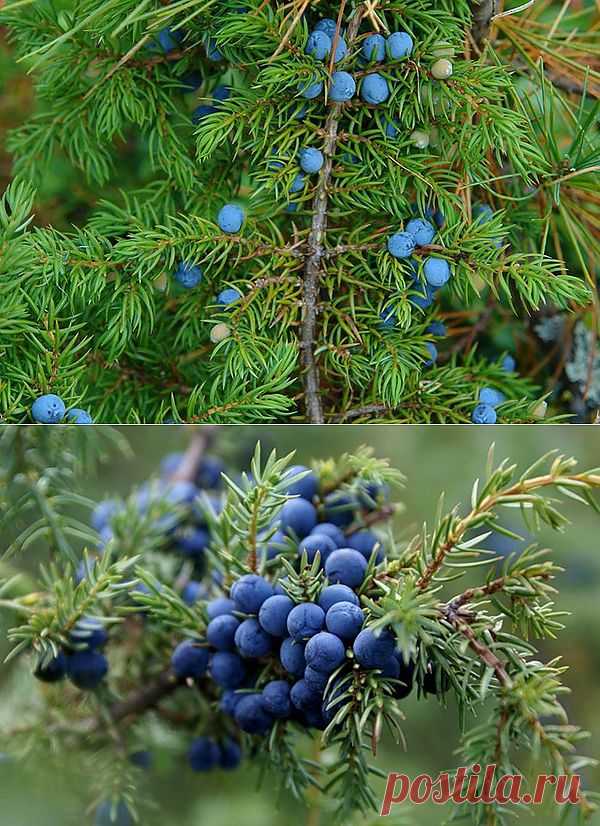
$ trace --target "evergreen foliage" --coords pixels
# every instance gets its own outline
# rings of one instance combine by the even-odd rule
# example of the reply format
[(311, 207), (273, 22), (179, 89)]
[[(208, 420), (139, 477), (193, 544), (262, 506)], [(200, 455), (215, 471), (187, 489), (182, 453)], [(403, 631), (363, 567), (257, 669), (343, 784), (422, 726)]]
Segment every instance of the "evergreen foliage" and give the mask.
[[(109, 809), (129, 817), (145, 808), (144, 774), (152, 738), (186, 754), (194, 772), (236, 767), (242, 757), (275, 789), (331, 811), (341, 823), (378, 805), (368, 778), (378, 773), (375, 756), (384, 732), (402, 743), (403, 698), (413, 690), (421, 701), (456, 707), (462, 724), (461, 763), (498, 764), (500, 772), (517, 773), (523, 754), (535, 754), (554, 773), (579, 773), (595, 761), (576, 752), (586, 734), (568, 722), (562, 705), (564, 668), (558, 661), (540, 662), (537, 643), (561, 634), (562, 620), (552, 579), (559, 569), (547, 549), (533, 544), (501, 560), (487, 546), (492, 529), (519, 539), (497, 521), (504, 507), (518, 508), (529, 533), (544, 525), (560, 532), (568, 524), (560, 505), (571, 498), (600, 510), (595, 496), (600, 480), (597, 470), (577, 471), (574, 460), (552, 453), (522, 472), (505, 461), (496, 466), (491, 453), (485, 475), (473, 485), (470, 507), (447, 509), (441, 497), (436, 516), (413, 539), (399, 540), (392, 529), (390, 491), (403, 483), (402, 475), (366, 449), (315, 465), (312, 471), (288, 468), (290, 457), (262, 456), (258, 445), (248, 474), (228, 473), (224, 489), (190, 493), (203, 459), (206, 435), (196, 434), (187, 453), (125, 500), (95, 507), (91, 529), (71, 522), (71, 505), (91, 505), (71, 492), (74, 452), (58, 450), (49, 429), (6, 428), (2, 436), (2, 528), (21, 518), (26, 525), (7, 551), (17, 565), (35, 537), (48, 546), (46, 566), (31, 585), (19, 573), (1, 583), (0, 608), (13, 618), (11, 668), (29, 667), (44, 684), (31, 680), (24, 698), (29, 712), (2, 740), (15, 753), (78, 747), (91, 761), (98, 819)], [(278, 527), (285, 528), (283, 506), (304, 499), (290, 498), (289, 489), (304, 477), (316, 480), (315, 505), (319, 521), (334, 519), (351, 545), (358, 530), (374, 532), (376, 543), (359, 587), (327, 586), (319, 553), (310, 564), (290, 531), (278, 551), (267, 550)], [(270, 651), (238, 657), (230, 646), (240, 644), (240, 628), (265, 622), (264, 606), (282, 598), (297, 611), (308, 603), (319, 616), (299, 665), (289, 659), (290, 652), (302, 652), (303, 643), (283, 642), (281, 660)], [(478, 824), (494, 826), (511, 822), (519, 807), (478, 804), (456, 812)], [(558, 813), (582, 823), (595, 812), (597, 795), (585, 790), (579, 804)], [(102, 675), (84, 683), (72, 665), (84, 655), (102, 667)], [(191, 555), (184, 540), (201, 523), (209, 532), (209, 543)], [(306, 755), (302, 734), (329, 750), (327, 759)], [(93, 460), (95, 436), (86, 429), (79, 434)], [(74, 578), (76, 558), (84, 546), (85, 575)], [(405, 664), (399, 674), (385, 672), (391, 657)], [(325, 695), (322, 715), (313, 708), (315, 693)], [(363, 630), (346, 624), (362, 610)], [(191, 579), (198, 587), (194, 599), (185, 598)], [(225, 627), (238, 625), (233, 644)], [(326, 609), (327, 631), (321, 632)]]
[[(312, 421), (470, 421), (480, 387), (491, 385), (507, 397), (497, 410), (498, 422), (538, 421), (542, 394), (554, 390), (555, 414), (564, 413), (574, 399), (586, 406), (590, 382), (570, 381), (562, 368), (570, 340), (562, 338), (553, 364), (528, 317), (575, 310), (595, 341), (595, 263), (600, 253), (597, 189), (598, 48), (593, 38), (593, 3), (575, 12), (544, 4), (492, 19), (495, 3), (458, 0), (323, 4), (222, 0), (81, 0), (59, 3), (8, 0), (0, 14), (17, 58), (35, 79), (36, 112), (8, 136), (17, 176), (5, 194), (0, 217), (2, 256), (0, 263), (0, 414), (5, 422), (30, 421), (31, 404), (41, 394), (54, 393), (70, 408), (88, 409), (95, 421), (162, 422), (165, 418), (195, 422), (279, 421), (291, 417)], [(96, 193), (74, 226), (32, 224), (35, 193), (54, 163), (67, 161)], [(437, 223), (435, 238), (415, 248), (411, 259), (393, 257), (386, 242), (416, 217)], [(244, 207), (240, 231), (222, 231), (216, 219), (225, 203)], [(344, 103), (329, 88), (333, 72), (336, 83), (348, 75), (357, 89)], [(516, 353), (519, 374), (498, 369), (507, 349)], [(315, 34), (322, 50), (307, 46), (320, 17), (336, 21)], [(442, 317), (450, 325), (446, 338), (431, 324)], [(310, 149), (322, 154), (316, 166), (302, 160)]]

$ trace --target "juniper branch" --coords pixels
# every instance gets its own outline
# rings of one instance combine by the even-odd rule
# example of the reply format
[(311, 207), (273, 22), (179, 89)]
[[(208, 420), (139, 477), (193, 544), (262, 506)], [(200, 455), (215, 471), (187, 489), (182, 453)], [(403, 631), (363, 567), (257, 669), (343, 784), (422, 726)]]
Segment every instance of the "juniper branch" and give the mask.
[[(173, 693), (181, 683), (169, 669), (159, 675), (155, 681), (129, 696), (123, 700), (114, 704), (110, 708), (110, 714), (113, 721), (118, 722), (132, 716), (138, 716), (149, 710), (154, 708), (164, 699)], [(101, 726), (101, 721), (97, 720), (96, 727)]]
[[(317, 324), (317, 308), (319, 300), (319, 284), (322, 262), (325, 254), (324, 241), (327, 224), (328, 194), (340, 116), (343, 109), (343, 103), (332, 103), (324, 128), (324, 140), (323, 149), (324, 161), (315, 191), (312, 207), (313, 214), (311, 228), (307, 241), (307, 252), (304, 271), (301, 340), (300, 344), (304, 371), (305, 404), (309, 421), (315, 424), (324, 423), (320, 386), (320, 377), (315, 352)], [(356, 11), (347, 31), (347, 44), (351, 46), (357, 34), (365, 9), (361, 6)], [(331, 52), (333, 61), (335, 50), (335, 42)]]
[(562, 486), (600, 487), (600, 475), (594, 474), (565, 474), (551, 472), (545, 475), (528, 479), (523, 479), (516, 483), (489, 494), (476, 504), (466, 516), (458, 520), (456, 524), (448, 536), (439, 546), (432, 560), (428, 563), (417, 583), (418, 590), (423, 590), (427, 588), (444, 563), (447, 556), (459, 543), (471, 526), (481, 517), (491, 512), (502, 500), (510, 501), (511, 497), (525, 497), (537, 489), (550, 486)]

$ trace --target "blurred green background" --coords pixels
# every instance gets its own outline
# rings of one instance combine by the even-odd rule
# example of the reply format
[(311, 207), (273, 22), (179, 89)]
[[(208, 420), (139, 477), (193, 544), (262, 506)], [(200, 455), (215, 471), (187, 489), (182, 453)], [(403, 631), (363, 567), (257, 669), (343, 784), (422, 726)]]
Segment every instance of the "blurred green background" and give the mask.
[[(509, 457), (522, 468), (553, 448), (578, 458), (580, 469), (600, 466), (600, 430), (589, 427), (486, 427), (331, 426), (323, 427), (281, 426), (234, 427), (221, 428), (215, 450), (228, 457), (250, 456), (256, 441), (281, 453), (296, 449), (299, 462), (334, 456), (369, 443), (378, 455), (388, 457), (407, 477), (406, 487), (394, 496), (404, 503), (404, 509), (396, 518), (398, 536), (411, 535), (415, 527), (433, 517), (440, 492), (446, 491), (446, 507), (467, 502), (474, 479), (483, 472), (490, 444), (494, 441), (496, 461)], [(600, 557), (598, 550), (600, 515), (571, 501), (564, 508), (572, 523), (563, 534), (544, 531), (539, 540), (555, 550), (555, 557), (566, 569), (559, 579), (558, 606), (571, 612), (565, 619), (566, 629), (557, 641), (543, 643), (542, 659), (561, 656), (570, 669), (564, 680), (573, 692), (564, 702), (574, 722), (592, 731), (592, 738), (582, 746), (586, 754), (600, 755)], [(250, 760), (236, 774), (193, 775), (177, 752), (166, 747), (141, 790), (145, 800), (156, 802), (156, 808), (143, 813), (142, 824), (229, 826), (233, 823), (255, 826), (327, 823), (328, 813), (306, 812), (292, 800), (282, 800), (279, 807), (267, 777), (260, 791)], [(0, 761), (0, 824), (11, 826), (77, 826), (88, 822), (83, 814), (90, 799), (91, 770), (76, 750), (55, 759), (33, 757), (24, 765)], [(431, 699), (417, 703), (414, 695), (405, 702), (407, 751), (388, 740), (377, 761), (381, 768), (415, 775), (424, 772), (436, 773), (457, 764), (453, 752), (459, 741), (458, 719), (450, 699), (447, 710)], [(154, 472), (164, 453), (185, 448), (190, 428), (172, 426), (150, 427), (119, 427), (132, 448), (134, 459), (113, 452), (94, 477), (85, 480), (81, 493), (97, 498), (116, 493), (124, 494)], [(15, 722), (15, 690), (30, 683), (26, 662), (22, 668), (0, 671), (0, 723)], [(437, 807), (399, 808), (399, 822), (435, 826), (450, 813)], [(536, 824), (553, 822), (555, 811), (548, 805), (521, 819)], [(585, 785), (600, 790), (600, 770), (585, 775)], [(1, 627), (1, 649), (6, 650), (5, 626)], [(524, 770), (529, 766), (527, 754), (520, 759)], [(374, 816), (371, 822), (386, 822)], [(11, 746), (0, 743), (0, 751)]]

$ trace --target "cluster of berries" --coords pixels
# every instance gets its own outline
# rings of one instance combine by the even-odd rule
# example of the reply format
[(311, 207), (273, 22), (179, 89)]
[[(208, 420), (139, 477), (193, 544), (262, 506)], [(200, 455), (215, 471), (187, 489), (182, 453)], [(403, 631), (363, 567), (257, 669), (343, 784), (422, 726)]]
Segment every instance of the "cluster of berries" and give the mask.
[[(217, 514), (221, 507), (221, 499), (217, 492), (221, 484), (222, 462), (217, 458), (206, 455), (199, 466), (195, 483), (181, 482), (170, 483), (168, 479), (181, 459), (180, 454), (172, 454), (162, 465), (163, 479), (158, 482), (144, 485), (135, 494), (135, 508), (141, 517), (150, 513), (153, 505), (161, 502), (173, 508), (153, 519), (153, 527), (157, 533), (164, 534), (169, 552), (177, 554), (191, 572), (181, 589), (181, 598), (190, 605), (208, 596), (208, 590), (201, 580), (206, 571), (206, 551), (211, 539), (205, 511), (195, 505), (202, 490), (210, 508)], [(103, 652), (109, 634), (97, 618), (87, 617), (81, 619), (71, 633), (68, 645), (53, 658), (39, 663), (34, 675), (44, 682), (55, 682), (67, 677), (81, 690), (92, 690), (100, 684), (108, 672), (108, 662)], [(115, 537), (116, 522), (121, 514), (127, 520), (127, 506), (117, 500), (105, 500), (96, 507), (92, 515), (92, 527), (100, 534), (100, 542), (96, 550), (97, 556), (83, 558), (75, 573), (76, 584), (89, 577), (98, 557), (104, 553), (106, 547)], [(138, 585), (136, 590), (143, 592), (146, 586)]]
[(34, 673), (38, 680), (48, 683), (55, 683), (66, 677), (81, 690), (92, 690), (100, 684), (108, 672), (108, 662), (103, 650), (108, 640), (108, 634), (104, 626), (98, 619), (91, 617), (83, 617), (77, 623), (69, 635), (68, 643), (53, 658), (39, 663)]
[[(416, 665), (412, 660), (405, 661), (391, 627), (373, 630), (367, 593), (377, 566), (384, 562), (385, 548), (366, 517), (386, 505), (390, 492), (385, 484), (363, 481), (356, 489), (322, 492), (318, 475), (299, 465), (288, 469), (287, 500), (269, 529), (259, 536), (258, 567), (264, 573), (245, 573), (226, 583), (221, 573), (208, 570), (206, 552), (211, 540), (205, 505), (201, 507), (200, 491), (216, 517), (222, 508), (221, 479), (223, 463), (207, 455), (200, 461), (193, 483), (173, 478), (181, 463), (181, 454), (172, 454), (161, 463), (161, 479), (142, 486), (126, 505), (114, 500), (101, 501), (92, 515), (92, 525), (100, 535), (99, 555), (113, 539), (117, 542), (124, 525), (131, 526), (132, 508), (144, 516), (163, 538), (171, 560), (182, 562), (170, 568), (160, 563), (161, 577), (207, 620), (205, 630), (196, 637), (185, 639), (174, 648), (170, 661), (171, 674), (182, 684), (197, 685), (217, 702), (219, 711), (189, 744), (186, 757), (191, 770), (235, 769), (242, 760), (244, 735), (266, 735), (278, 721), (289, 721), (302, 728), (322, 730), (341, 721), (335, 717), (355, 700), (355, 686), (368, 678), (382, 679), (397, 699), (408, 697), (414, 686)], [(110, 637), (102, 620), (85, 616), (71, 630), (61, 651), (49, 661), (39, 662), (34, 675), (45, 683), (68, 678), (81, 690), (96, 690), (109, 672), (104, 649)], [(133, 823), (125, 800), (105, 800), (96, 809), (96, 825)], [(447, 690), (447, 679), (430, 665), (418, 684), (425, 695)], [(150, 751), (138, 751), (128, 756), (132, 763), (148, 769), (151, 759)], [(143, 617), (139, 593), (146, 587), (138, 584), (128, 598)], [(87, 556), (76, 577), (90, 576)], [(277, 559), (283, 555), (295, 570), (295, 575)], [(163, 508), (152, 510), (159, 499)]]
[[(305, 564), (320, 564), (325, 576), (319, 591), (311, 599), (299, 597), (287, 577), (271, 580), (257, 573), (241, 575), (224, 594), (207, 602), (206, 609), (208, 620), (205, 635), (181, 642), (172, 653), (171, 668), (179, 679), (199, 682), (208, 676), (220, 692), (220, 709), (231, 718), (243, 733), (265, 736), (278, 720), (291, 720), (306, 728), (324, 729), (348, 699), (344, 686), (353, 670), (379, 671), (382, 677), (392, 681), (396, 698), (406, 697), (412, 689), (415, 663), (404, 661), (390, 628), (375, 632), (368, 627), (369, 614), (361, 605), (360, 594), (368, 579), (369, 566), (383, 562), (384, 550), (376, 535), (369, 529), (353, 529), (358, 512), (377, 507), (387, 494), (383, 486), (371, 485), (362, 502), (345, 493), (335, 492), (319, 500), (319, 481), (312, 471), (289, 487), (288, 492), (298, 497), (288, 500), (280, 511), (275, 532), (262, 542), (262, 563), (270, 562), (283, 552), (301, 570)], [(203, 740), (202, 755), (214, 766), (213, 749)], [(295, 475), (307, 469), (296, 467), (288, 471)], [(429, 692), (432, 688), (431, 677), (422, 690)]]
[(61, 398), (54, 394), (46, 394), (37, 398), (34, 402), (31, 408), (32, 419), (37, 423), (44, 424), (57, 424), (61, 423), (78, 424), (92, 424), (93, 420), (88, 411), (78, 408), (71, 408), (67, 410), (66, 406)]
[[(387, 241), (388, 252), (398, 260), (410, 259), (412, 274), (413, 291), (409, 299), (411, 304), (425, 310), (430, 307), (438, 290), (448, 282), (451, 276), (450, 266), (445, 259), (435, 256), (426, 256), (422, 265), (424, 285), (418, 279), (419, 265), (411, 256), (419, 247), (426, 247), (433, 242), (438, 228), (443, 226), (444, 219), (439, 211), (428, 210), (426, 218), (413, 218), (408, 221), (404, 230), (390, 236)], [(380, 316), (382, 329), (394, 329), (398, 319), (392, 307), (385, 307)], [(440, 323), (434, 323), (426, 330), (433, 335), (442, 336), (446, 333), (444, 325)], [(431, 356), (424, 366), (431, 366), (437, 358), (437, 349), (432, 342), (425, 343)]]
[[(330, 56), (335, 43), (334, 64), (341, 62), (348, 54), (348, 48), (342, 32), (337, 32), (336, 20), (324, 18), (318, 22), (309, 36), (304, 52), (321, 62)], [(363, 64), (383, 62), (387, 54), (392, 60), (404, 58), (411, 54), (413, 47), (412, 38), (405, 32), (394, 32), (386, 39), (377, 34), (368, 36), (363, 42), (361, 49), (361, 60)], [(366, 104), (375, 105), (383, 103), (388, 99), (390, 92), (388, 81), (383, 75), (377, 72), (371, 72), (364, 75), (360, 87), (360, 97)], [(329, 99), (336, 103), (348, 102), (356, 92), (356, 82), (354, 76), (347, 71), (339, 70), (332, 73), (328, 94)], [(323, 91), (323, 81), (315, 81), (301, 84), (300, 91), (303, 97), (310, 100), (318, 97)]]
[(191, 768), (198, 772), (206, 772), (216, 768), (227, 770), (232, 770), (238, 767), (242, 758), (242, 752), (240, 744), (232, 738), (228, 737), (224, 738), (219, 741), (206, 736), (201, 736), (194, 739), (188, 751), (188, 761)]
[[(496, 408), (506, 401), (505, 395), (500, 391), (491, 387), (482, 387), (479, 392), (477, 404), (473, 410), (471, 418), (472, 422), (476, 424), (495, 424), (497, 420)], [(516, 363), (514, 359), (511, 355), (506, 355), (502, 362), (502, 367), (505, 372), (514, 372), (516, 369)]]
[[(191, 575), (187, 576), (181, 591), (182, 599), (189, 605), (207, 596), (208, 592), (204, 584), (200, 581), (206, 572), (206, 552), (211, 540), (207, 514), (209, 508), (216, 516), (222, 510), (222, 498), (220, 494), (224, 464), (219, 458), (207, 454), (200, 462), (193, 482), (179, 481), (173, 482), (169, 479), (181, 463), (182, 455), (175, 453), (167, 456), (161, 465), (161, 478), (142, 485), (135, 493), (132, 504), (141, 519), (150, 519), (153, 531), (165, 537), (165, 551), (173, 554), (191, 569)], [(100, 536), (100, 542), (96, 550), (98, 556), (102, 555), (106, 547), (120, 532), (119, 519), (123, 520), (126, 527), (130, 522), (127, 504), (115, 499), (107, 499), (100, 503), (93, 512), (91, 523)], [(76, 583), (88, 577), (96, 558), (87, 557), (80, 562), (75, 575)], [(157, 516), (154, 507), (160, 509)], [(180, 581), (178, 573), (174, 580)], [(144, 586), (137, 586), (143, 592)]]

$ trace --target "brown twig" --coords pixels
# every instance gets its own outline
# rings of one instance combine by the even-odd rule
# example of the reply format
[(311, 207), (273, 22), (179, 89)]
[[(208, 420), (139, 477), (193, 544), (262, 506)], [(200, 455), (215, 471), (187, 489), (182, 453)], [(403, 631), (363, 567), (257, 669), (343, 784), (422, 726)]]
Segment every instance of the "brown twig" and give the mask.
[(163, 699), (172, 694), (181, 683), (170, 670), (160, 674), (156, 681), (145, 687), (121, 701), (114, 704), (110, 707), (111, 720), (118, 722), (132, 715), (136, 716), (156, 706)]
[[(302, 365), (304, 370), (304, 385), (306, 413), (308, 419), (311, 423), (320, 424), (324, 421), (320, 388), (319, 370), (314, 350), (317, 322), (317, 308), (319, 300), (319, 284), (322, 260), (324, 256), (324, 237), (327, 225), (328, 194), (338, 129), (339, 120), (343, 107), (342, 103), (333, 103), (325, 125), (325, 137), (323, 149), (324, 160), (313, 200), (312, 209), (313, 214), (311, 228), (307, 242), (307, 253), (304, 270), (302, 315), (300, 344)], [(364, 10), (360, 8), (356, 12), (347, 32), (347, 42), (350, 47), (358, 31)]]
[(498, 5), (497, 0), (482, 0), (478, 2), (475, 0), (471, 3), (472, 13), (472, 19), (471, 34), (476, 45), (479, 49), (486, 40), (490, 30), (493, 17), (498, 12)]
[(193, 428), (191, 442), (176, 469), (170, 477), (170, 481), (193, 481), (197, 473), (200, 462), (207, 449), (211, 446), (218, 428), (216, 425), (206, 425)]
[(346, 535), (349, 535), (360, 529), (369, 527), (380, 522), (385, 521), (392, 517), (395, 512), (395, 506), (392, 504), (388, 504), (383, 506), (377, 510), (367, 514), (360, 521), (354, 522), (345, 530)]
[(376, 404), (367, 405), (349, 410), (343, 413), (339, 414), (332, 418), (332, 423), (341, 423), (345, 421), (349, 421), (366, 415), (377, 414), (384, 414), (392, 411), (387, 405), (374, 403)]
[[(422, 590), (427, 588), (438, 571), (442, 566), (448, 554), (460, 541), (472, 523), (474, 519), (488, 513), (493, 509), (500, 499), (526, 494), (539, 488), (555, 485), (562, 478), (549, 473), (543, 476), (518, 481), (509, 487), (489, 494), (464, 517), (457, 522), (454, 528), (449, 534), (445, 542), (440, 545), (435, 555), (431, 560), (417, 583), (417, 589)], [(592, 474), (575, 474), (563, 477), (573, 481), (584, 481), (593, 486), (600, 486), (600, 476)]]

